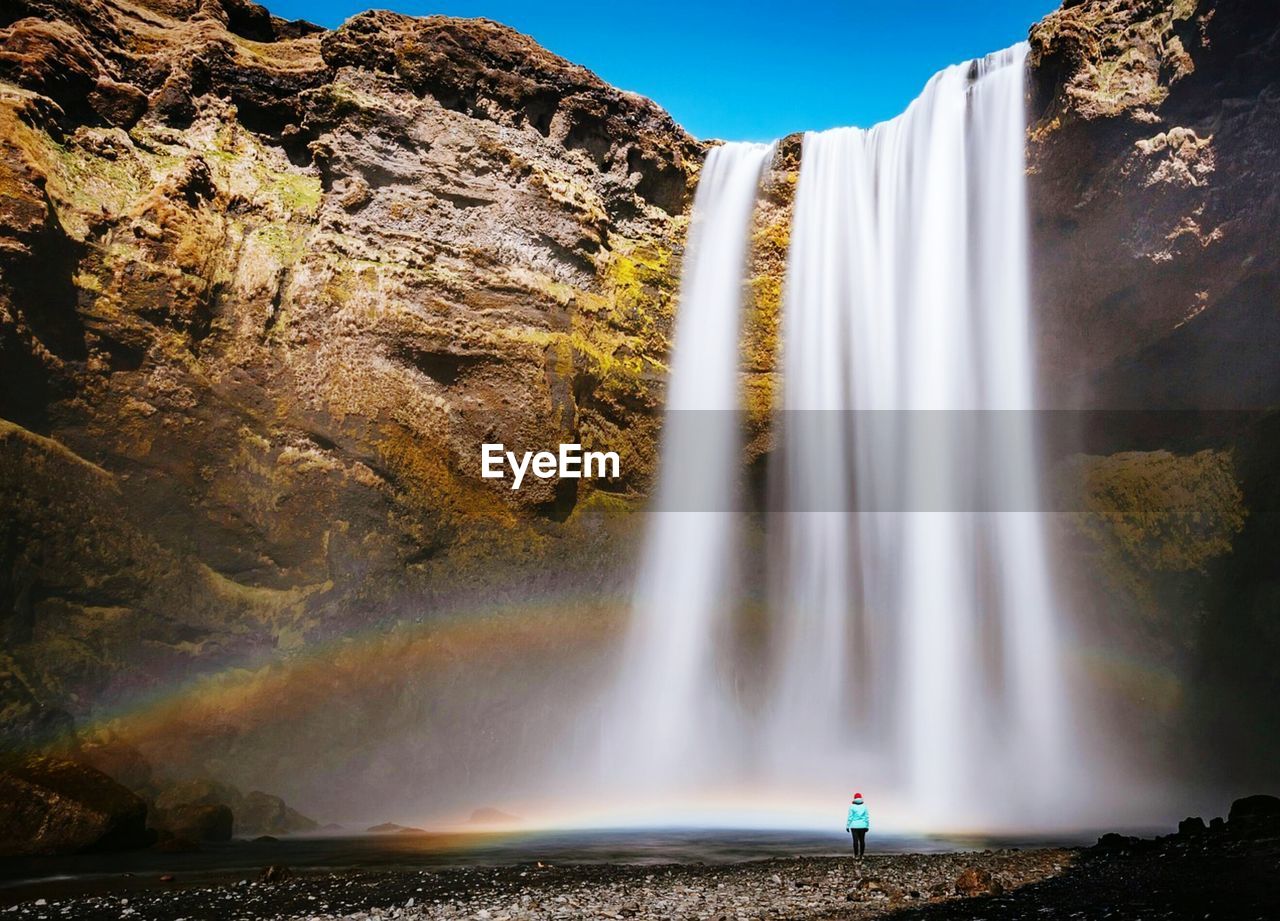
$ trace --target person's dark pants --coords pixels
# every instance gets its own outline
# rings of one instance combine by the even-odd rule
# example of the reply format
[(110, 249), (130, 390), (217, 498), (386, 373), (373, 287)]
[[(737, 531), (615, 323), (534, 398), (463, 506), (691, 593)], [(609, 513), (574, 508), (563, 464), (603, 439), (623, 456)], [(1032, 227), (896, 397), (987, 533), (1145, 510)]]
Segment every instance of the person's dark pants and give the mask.
[(860, 857), (864, 855), (865, 851), (865, 842), (867, 829), (859, 828), (850, 829), (852, 839), (855, 857)]

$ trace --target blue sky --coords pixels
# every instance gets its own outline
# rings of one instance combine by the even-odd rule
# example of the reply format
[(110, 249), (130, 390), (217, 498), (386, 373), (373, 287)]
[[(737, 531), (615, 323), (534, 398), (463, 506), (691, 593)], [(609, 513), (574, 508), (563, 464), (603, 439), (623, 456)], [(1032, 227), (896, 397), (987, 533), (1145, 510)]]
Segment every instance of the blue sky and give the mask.
[[(441, 14), (495, 19), (526, 33), (557, 54), (589, 68), (614, 85), (651, 97), (697, 137), (764, 141), (798, 130), (869, 124), (897, 115), (919, 92), (930, 75), (946, 65), (994, 51), (1025, 38), (1030, 25), (1059, 5), (1053, 0), (932, 0), (875, 0), (864, 2), (743, 0), (739, 2), (576, 0), (555, 3), (532, 0), (372, 0), (373, 4), (413, 15)], [(275, 15), (307, 19), (331, 28), (372, 4), (369, 0), (265, 0)]]

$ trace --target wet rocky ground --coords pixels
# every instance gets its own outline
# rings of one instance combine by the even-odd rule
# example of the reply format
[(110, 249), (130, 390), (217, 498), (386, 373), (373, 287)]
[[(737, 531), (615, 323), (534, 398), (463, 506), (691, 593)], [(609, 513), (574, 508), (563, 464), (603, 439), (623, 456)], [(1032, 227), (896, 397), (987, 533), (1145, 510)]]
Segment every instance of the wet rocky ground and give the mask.
[(15, 914), (22, 918), (306, 918), (505, 919), (610, 918), (752, 918), (871, 917), (888, 909), (955, 895), (956, 881), (965, 874), (1012, 888), (1062, 871), (1074, 858), (1070, 850), (1047, 850), (868, 857), (862, 861), (836, 857), (779, 859), (732, 864), (641, 866), (615, 865), (533, 866), (416, 872), (340, 874), (293, 878), (273, 883), (255, 880), (224, 887), (149, 891), (19, 906)]
[(723, 865), (662, 865), (526, 866), (411, 872), (350, 873), (295, 877), (280, 867), (257, 878), (217, 887), (164, 889), (23, 903), (0, 911), (0, 918), (29, 919), (293, 919), (315, 921), (390, 919), (477, 919), (481, 921), (598, 918), (675, 919), (922, 919), (1140, 919), (1280, 919), (1280, 837), (1243, 839), (1220, 830), (1206, 830), (1150, 841), (1112, 837), (1089, 849), (1044, 849), (871, 856), (862, 861), (836, 857), (778, 859)]

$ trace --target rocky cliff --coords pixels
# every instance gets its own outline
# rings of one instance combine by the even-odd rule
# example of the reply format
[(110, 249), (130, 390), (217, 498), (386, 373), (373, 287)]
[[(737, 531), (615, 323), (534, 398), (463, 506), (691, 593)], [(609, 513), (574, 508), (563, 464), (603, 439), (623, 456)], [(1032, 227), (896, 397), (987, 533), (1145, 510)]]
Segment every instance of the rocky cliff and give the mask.
[(1259, 408), (1280, 400), (1280, 377), (1274, 373), (1274, 348), (1279, 339), (1280, 253), (1273, 243), (1275, 217), (1280, 213), (1277, 157), (1280, 137), (1280, 17), (1272, 4), (1235, 0), (1093, 0), (1068, 4), (1031, 29), (1032, 126), (1029, 143), (1036, 281), (1046, 378), (1056, 404), (1135, 408)]
[[(1280, 494), (1274, 473), (1280, 453), (1274, 409), (1280, 402), (1280, 254), (1274, 230), (1280, 210), (1280, 11), (1272, 4), (1233, 0), (1095, 0), (1067, 4), (1031, 29), (1031, 128), (1028, 148), (1036, 299), (1045, 390), (1053, 407), (1132, 410), (1091, 446), (1092, 456), (1069, 458), (1058, 474), (1084, 477), (1081, 508), (1066, 536), (1064, 558), (1077, 586), (1075, 606), (1113, 662), (1094, 664), (1089, 679), (1135, 706), (1118, 717), (1129, 739), (1151, 738), (1154, 765), (1167, 764), (1169, 741), (1202, 753), (1183, 767), (1245, 784), (1267, 778), (1279, 752), (1280, 712), (1274, 705), (1280, 690), (1271, 662), (1280, 641), (1280, 579), (1273, 562), (1280, 549)], [(1153, 410), (1199, 410), (1152, 438)], [(1142, 677), (1118, 661), (1141, 663)]]
[(0, 345), (0, 594), (6, 735), (39, 734), (62, 720), (57, 713), (116, 689), (125, 695), (168, 676), (263, 656), (385, 617), (387, 598), (420, 595), (449, 551), (498, 547), (534, 557), (584, 499), (568, 481), (514, 490), (479, 479), (479, 442), (497, 440), (522, 451), (570, 440), (621, 454), (623, 478), (606, 486), (623, 497), (643, 490), (653, 458), (654, 431), (685, 213), (703, 149), (650, 101), (616, 90), (498, 23), (364, 13), (334, 32), (280, 20), (244, 1), (18, 0), (0, 16)]
[[(7, 746), (46, 740), (91, 717), (191, 676), (265, 665), (355, 631), (430, 617), (476, 586), (500, 599), (505, 578), (526, 595), (560, 581), (618, 579), (628, 527), (615, 512), (642, 498), (650, 477), (684, 227), (704, 148), (650, 101), (619, 91), (495, 22), (363, 13), (334, 31), (279, 19), (246, 0), (11, 0), (0, 14), (0, 666), (0, 719)], [(1062, 405), (1273, 405), (1277, 395), (1277, 191), (1280, 25), (1271, 5), (1232, 0), (1094, 0), (1069, 4), (1032, 29), (1030, 158), (1041, 344), (1047, 388)], [(767, 455), (783, 266), (799, 145), (790, 138), (767, 182), (753, 237), (746, 358), (753, 460)], [(1152, 461), (1140, 489), (1207, 490), (1224, 501), (1187, 572), (1200, 579), (1245, 535), (1245, 583), (1263, 586), (1249, 604), (1265, 618), (1269, 530), (1247, 515), (1273, 502), (1267, 438), (1250, 440), (1243, 497), (1221, 482), (1222, 457)], [(1079, 536), (1132, 602), (1183, 550), (1152, 546), (1109, 497), (1146, 462), (1131, 455), (1083, 464), (1100, 503)], [(592, 489), (565, 480), (514, 491), (479, 478), (478, 444), (487, 440), (526, 450), (570, 440), (621, 454), (623, 478)], [(217, 746), (235, 730), (203, 725)]]

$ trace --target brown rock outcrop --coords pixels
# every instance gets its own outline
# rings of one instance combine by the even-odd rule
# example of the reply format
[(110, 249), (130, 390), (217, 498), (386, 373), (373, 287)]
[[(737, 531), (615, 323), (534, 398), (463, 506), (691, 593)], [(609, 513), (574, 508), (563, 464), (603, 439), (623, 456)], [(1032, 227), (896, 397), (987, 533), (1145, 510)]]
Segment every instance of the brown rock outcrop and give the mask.
[(624, 502), (643, 491), (653, 464), (657, 409), (686, 206), (702, 149), (652, 102), (617, 90), (496, 23), (364, 13), (334, 32), (282, 21), (244, 0), (126, 3), (109, 0), (19, 0), (0, 15), (0, 583), (1, 666), (17, 677), (2, 692), (32, 718), (4, 729), (10, 743), (64, 731), (66, 722), (36, 712), (59, 702), (82, 720), (93, 701), (290, 648), (394, 616), (407, 597), (429, 612), (432, 597), (475, 586), (483, 555), (507, 547), (530, 570), (590, 496), (593, 485), (536, 481), (518, 492), (478, 477), (480, 442), (498, 440), (521, 452), (572, 440), (622, 454), (622, 480), (600, 485)]
[(280, 835), (312, 831), (318, 829), (318, 823), (288, 806), (280, 797), (258, 791), (252, 791), (244, 796), (236, 812), (236, 832), (242, 835)]
[(196, 843), (226, 841), (231, 839), (234, 821), (231, 809), (226, 805), (206, 804), (202, 805), (181, 805), (159, 812), (151, 819), (151, 826), (176, 840)]
[(289, 806), (280, 797), (259, 791), (244, 793), (228, 784), (206, 779), (192, 779), (168, 784), (155, 795), (152, 824), (177, 838), (196, 842), (204, 840), (224, 840), (234, 833), (238, 836), (283, 835), (316, 830), (319, 824)]
[(955, 879), (954, 890), (957, 895), (972, 897), (982, 895), (1000, 895), (1003, 891), (1003, 886), (1000, 881), (994, 878), (990, 871), (980, 867), (968, 867)]
[(1234, 801), (1231, 806), (1227, 822), (1228, 829), (1234, 834), (1250, 837), (1273, 837), (1280, 836), (1280, 797), (1268, 794), (1254, 794)]
[(1280, 404), (1280, 253), (1273, 241), (1280, 204), (1280, 9), (1243, 0), (1090, 0), (1066, 4), (1031, 30), (1032, 127), (1029, 140), (1035, 298), (1046, 401), (1057, 407), (1208, 410), (1203, 428), (1162, 443), (1140, 442), (1143, 416), (1090, 449), (1112, 456), (1071, 460), (1090, 482), (1075, 532), (1065, 541), (1060, 568), (1072, 573), (1073, 607), (1094, 643), (1178, 677), (1172, 682), (1151, 681), (1112, 697), (1115, 722), (1130, 748), (1162, 753), (1171, 744), (1206, 753), (1187, 769), (1202, 771), (1232, 788), (1263, 782), (1276, 758), (1277, 712), (1273, 621), (1278, 498), (1275, 478), (1276, 420), (1215, 411), (1262, 410)]
[(680, 134), (671, 117), (644, 98), (611, 89), (587, 69), (564, 61), (508, 27), (486, 20), (457, 20), (444, 17), (415, 18), (383, 11), (371, 11), (355, 16), (336, 31), (325, 35), (321, 43), (323, 58), (332, 68), (351, 67), (397, 75), (414, 93), (433, 96), (444, 108), (515, 127), (529, 126), (570, 151), (582, 151), (616, 182), (617, 204), (626, 208), (633, 193), (673, 215), (682, 213), (687, 199), (690, 144), (670, 144)]
[(1272, 370), (1280, 325), (1274, 305), (1280, 292), (1280, 254), (1271, 242), (1280, 197), (1280, 19), (1273, 5), (1236, 0), (1090, 0), (1065, 5), (1031, 30), (1034, 121), (1029, 148), (1037, 295), (1047, 382), (1058, 405), (1104, 405), (1123, 408), (1255, 408), (1276, 402), (1280, 384)]
[(75, 762), (49, 757), (29, 757), (0, 765), (0, 856), (71, 853), (145, 847), (154, 839), (145, 827), (146, 805), (139, 797), (95, 769)]

